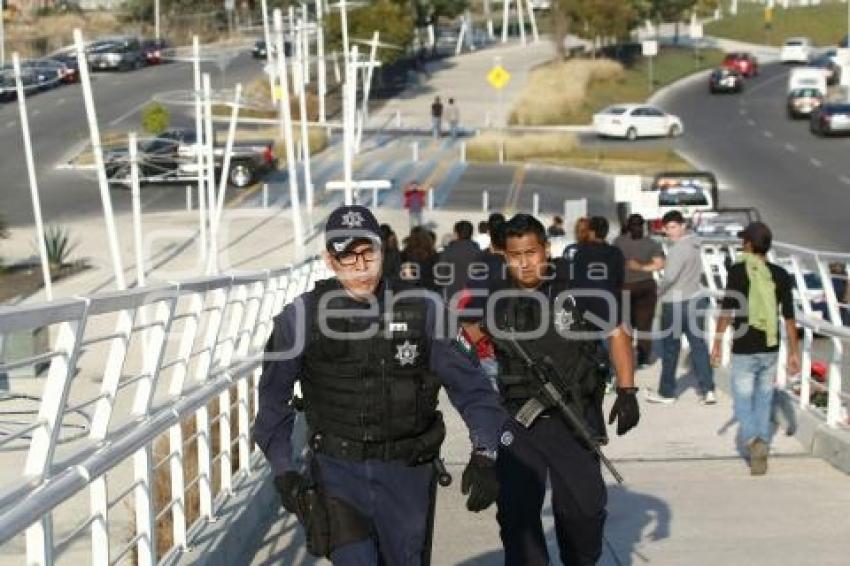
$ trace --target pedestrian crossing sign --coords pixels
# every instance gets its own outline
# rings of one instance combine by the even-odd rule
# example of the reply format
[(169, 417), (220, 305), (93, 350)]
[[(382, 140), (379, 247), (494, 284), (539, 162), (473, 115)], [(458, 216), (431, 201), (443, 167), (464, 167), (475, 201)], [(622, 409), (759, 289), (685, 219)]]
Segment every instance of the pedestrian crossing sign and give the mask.
[(500, 65), (496, 65), (488, 72), (487, 77), (488, 82), (494, 89), (499, 90), (503, 89), (511, 79), (511, 74)]

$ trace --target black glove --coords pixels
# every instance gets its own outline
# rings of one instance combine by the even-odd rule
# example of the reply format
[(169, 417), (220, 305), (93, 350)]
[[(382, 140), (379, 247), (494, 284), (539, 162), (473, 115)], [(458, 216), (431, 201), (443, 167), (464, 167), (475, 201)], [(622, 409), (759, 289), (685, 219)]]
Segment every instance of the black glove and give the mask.
[(496, 471), (494, 459), (482, 454), (473, 453), (462, 475), (461, 491), (464, 495), (469, 494), (467, 501), (467, 509), (474, 512), (479, 512), (487, 508), (496, 501), (499, 493), (499, 482)]
[(617, 435), (623, 435), (636, 426), (640, 419), (640, 412), (638, 403), (636, 398), (637, 388), (617, 388), (617, 397), (610, 412), (608, 424), (610, 425), (617, 421)]
[(282, 506), (289, 512), (295, 514), (302, 523), (303, 523), (308, 513), (307, 503), (305, 494), (309, 486), (307, 479), (300, 473), (293, 471), (288, 471), (281, 475), (275, 476), (274, 481), (275, 486), (280, 496)]

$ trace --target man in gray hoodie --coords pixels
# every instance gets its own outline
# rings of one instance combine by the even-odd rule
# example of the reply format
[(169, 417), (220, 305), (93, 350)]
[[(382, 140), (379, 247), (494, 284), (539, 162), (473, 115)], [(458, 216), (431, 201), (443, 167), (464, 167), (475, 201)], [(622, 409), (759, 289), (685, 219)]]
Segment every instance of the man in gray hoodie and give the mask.
[(676, 394), (676, 370), (678, 365), (682, 333), (687, 337), (691, 353), (691, 362), (698, 381), (701, 400), (704, 404), (716, 404), (713, 375), (703, 327), (704, 314), (709, 306), (708, 297), (701, 292), (702, 265), (699, 239), (688, 232), (685, 219), (679, 211), (670, 211), (663, 216), (662, 224), (670, 243), (663, 277), (659, 290), (661, 306), (661, 347), (662, 366), (658, 394), (647, 394), (647, 401), (668, 404), (674, 403)]

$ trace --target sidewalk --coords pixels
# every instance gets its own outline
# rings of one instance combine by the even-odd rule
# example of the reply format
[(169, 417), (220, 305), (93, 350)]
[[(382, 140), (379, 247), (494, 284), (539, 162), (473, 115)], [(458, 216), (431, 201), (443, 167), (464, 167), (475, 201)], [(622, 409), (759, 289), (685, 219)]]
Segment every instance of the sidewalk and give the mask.
[[(370, 125), (375, 126), (392, 123), (397, 111), (401, 112), (403, 126), (430, 128), (430, 108), (435, 96), (439, 96), (445, 107), (449, 98), (454, 97), (459, 108), (461, 126), (468, 128), (485, 127), (489, 123), (496, 127), (506, 125), (511, 103), (525, 84), (528, 75), (534, 67), (551, 59), (555, 55), (554, 46), (549, 38), (543, 37), (539, 43), (530, 42), (526, 47), (514, 41), (505, 45), (499, 44), (479, 51), (441, 60), (429, 66), (431, 74), (429, 78), (421, 77), (420, 83), (407, 88), (396, 98), (385, 103), (381, 109), (370, 115)], [(487, 80), (487, 74), (496, 63), (498, 57), (501, 61), (501, 65), (511, 74), (511, 78), (501, 93), (490, 86)], [(448, 130), (448, 123), (444, 118), (442, 127)]]
[[(606, 451), (626, 479), (625, 486), (610, 485), (605, 550), (600, 564), (610, 566), (626, 564), (691, 565), (742, 564), (753, 565), (800, 564), (843, 565), (850, 550), (846, 532), (846, 511), (850, 506), (847, 477), (820, 460), (807, 455), (794, 439), (780, 434), (775, 438), (768, 476), (752, 478), (744, 461), (737, 455), (733, 440), (737, 425), (730, 423), (732, 400), (721, 392), (717, 406), (700, 406), (692, 389), (686, 390), (674, 406), (660, 406), (641, 402), (642, 418), (639, 427), (624, 437), (614, 435)], [(497, 566), (503, 563), (494, 508), (477, 515), (467, 512), (458, 485), (469, 451), (467, 434), (458, 416), (443, 398), (442, 407), (447, 416), (448, 436), (442, 452), (455, 483), (439, 490), (433, 557), (433, 565)], [(252, 565), (293, 564), (317, 564), (304, 550), (302, 532), (291, 517), (280, 514), (259, 539)], [(559, 563), (549, 499), (542, 514), (553, 563)], [(638, 380), (640, 387), (656, 387), (658, 365), (642, 371)], [(614, 397), (609, 396), (605, 405), (609, 407)]]

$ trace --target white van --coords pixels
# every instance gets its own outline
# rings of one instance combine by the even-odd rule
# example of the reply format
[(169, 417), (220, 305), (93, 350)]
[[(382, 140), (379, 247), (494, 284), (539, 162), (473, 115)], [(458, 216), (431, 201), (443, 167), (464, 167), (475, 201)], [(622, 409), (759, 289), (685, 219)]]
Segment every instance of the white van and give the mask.
[(822, 68), (814, 67), (793, 68), (789, 75), (788, 87), (787, 92), (789, 93), (798, 89), (816, 89), (820, 91), (822, 95), (826, 96), (827, 92), (827, 72)]

